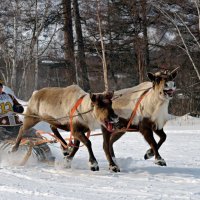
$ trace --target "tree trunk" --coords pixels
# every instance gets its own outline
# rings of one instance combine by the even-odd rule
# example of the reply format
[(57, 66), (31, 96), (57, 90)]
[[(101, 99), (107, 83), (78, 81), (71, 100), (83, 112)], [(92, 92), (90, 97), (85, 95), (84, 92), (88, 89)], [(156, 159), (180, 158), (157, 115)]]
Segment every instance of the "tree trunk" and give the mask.
[[(35, 63), (35, 77), (34, 90), (37, 90), (38, 88), (38, 36), (36, 39), (36, 48)], [(38, 5), (37, 2), (38, 4), (37, 0), (36, 0), (35, 9), (35, 14), (36, 12), (35, 19), (36, 34), (37, 36), (38, 34), (38, 15), (37, 8), (38, 10), (37, 5)]]
[[(142, 83), (144, 80), (144, 65), (145, 67), (144, 60), (144, 54), (143, 49), (138, 48), (137, 50), (136, 48), (136, 55), (138, 67), (139, 82), (140, 83)], [(136, 45), (139, 46), (140, 46), (140, 44)]]
[(109, 32), (108, 36), (109, 34), (109, 62), (111, 79), (115, 80), (114, 81), (114, 84), (112, 88), (112, 89), (116, 90), (119, 89), (118, 86), (118, 80), (116, 76), (115, 75), (116, 68), (117, 62), (115, 58), (115, 54), (113, 52), (113, 44), (112, 31), (111, 24), (110, 13), (111, 15), (110, 6), (110, 1), (108, 0), (107, 3), (108, 11), (108, 15), (107, 19), (108, 23), (108, 27), (111, 27), (108, 30)]
[(141, 4), (142, 10), (142, 19), (143, 35), (144, 39), (143, 37), (144, 45), (143, 44), (144, 59), (144, 69), (143, 73), (146, 73), (147, 69), (148, 71), (150, 61), (149, 54), (148, 44), (148, 40), (147, 25), (148, 27), (147, 22), (147, 2), (146, 0), (142, 0)]
[[(135, 7), (138, 8), (135, 12), (136, 12), (136, 17), (138, 20), (138, 24), (136, 25), (140, 27), (139, 29), (143, 34), (143, 36), (142, 37), (138, 35), (140, 32), (137, 33), (136, 38), (134, 42), (135, 43), (136, 59), (137, 65), (138, 67), (139, 83), (144, 82), (147, 70), (149, 66), (150, 61), (149, 54), (148, 43), (147, 24), (147, 4), (146, 0), (142, 0), (139, 4), (140, 5), (135, 4)], [(139, 13), (138, 11), (139, 9)], [(140, 17), (141, 16), (143, 17)]]
[(14, 18), (14, 26), (13, 30), (14, 28), (13, 39), (13, 49), (12, 68), (11, 83), (11, 87), (15, 93), (16, 92), (17, 92), (16, 90), (17, 86), (16, 88), (17, 82), (17, 68), (16, 70), (17, 65), (16, 61), (17, 55), (17, 35), (18, 37), (17, 33), (18, 27), (17, 23), (18, 11), (18, 1), (16, 1), (16, 8)]
[(65, 77), (69, 80), (68, 84), (77, 83), (76, 78), (75, 64), (74, 51), (73, 31), (72, 22), (71, 5), (71, 0), (62, 0), (63, 6), (64, 25), (63, 29), (64, 33), (64, 54), (66, 62), (69, 63), (69, 68), (67, 73), (67, 77)]
[(101, 42), (102, 56), (103, 69), (104, 79), (105, 92), (107, 92), (109, 90), (108, 81), (108, 75), (107, 66), (105, 52), (105, 48), (103, 39), (102, 28), (100, 14), (100, 5), (99, 0), (96, 0), (97, 4), (97, 12), (98, 24), (100, 39)]
[(86, 91), (88, 91), (90, 90), (90, 86), (89, 82), (88, 73), (87, 67), (85, 59), (85, 53), (84, 44), (83, 40), (81, 23), (79, 9), (78, 0), (73, 0), (73, 6), (75, 22), (75, 26), (77, 41), (77, 56), (76, 60), (77, 74), (77, 81), (80, 86)]

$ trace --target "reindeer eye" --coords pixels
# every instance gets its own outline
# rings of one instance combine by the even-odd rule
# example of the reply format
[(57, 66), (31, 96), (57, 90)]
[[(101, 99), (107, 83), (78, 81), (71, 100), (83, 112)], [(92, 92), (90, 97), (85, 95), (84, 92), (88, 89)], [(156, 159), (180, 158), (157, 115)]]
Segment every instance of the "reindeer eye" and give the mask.
[(104, 99), (101, 101), (105, 104), (110, 104), (112, 102), (108, 99)]

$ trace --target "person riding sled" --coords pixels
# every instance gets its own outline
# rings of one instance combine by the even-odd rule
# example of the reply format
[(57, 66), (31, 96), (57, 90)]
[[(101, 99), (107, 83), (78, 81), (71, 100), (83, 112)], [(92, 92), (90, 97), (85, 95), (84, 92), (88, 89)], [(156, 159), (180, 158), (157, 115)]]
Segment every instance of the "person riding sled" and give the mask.
[[(0, 80), (0, 144), (2, 143), (4, 144), (11, 141), (15, 141), (16, 138), (18, 134), (19, 130), (23, 123), (20, 119), (17, 113), (23, 113), (24, 109), (22, 105), (18, 102), (16, 98), (12, 95), (3, 91), (3, 81)], [(55, 160), (55, 158), (52, 154), (51, 150), (46, 142), (39, 142), (38, 144), (34, 145), (33, 146), (33, 150), (36, 155), (37, 159), (40, 161), (51, 161), (51, 162)], [(28, 140), (41, 141), (43, 140), (43, 137), (39, 134), (36, 133), (36, 129), (32, 128), (31, 127), (23, 136), (23, 138)], [(0, 145), (0, 150), (2, 147), (2, 145)]]

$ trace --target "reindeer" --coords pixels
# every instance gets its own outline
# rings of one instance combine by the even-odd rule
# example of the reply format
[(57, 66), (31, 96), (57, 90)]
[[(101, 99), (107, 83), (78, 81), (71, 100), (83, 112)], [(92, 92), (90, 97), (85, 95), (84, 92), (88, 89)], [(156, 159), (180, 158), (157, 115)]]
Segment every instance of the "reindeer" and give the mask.
[[(132, 130), (141, 132), (147, 142), (151, 148), (145, 153), (144, 158), (149, 159), (155, 155), (155, 164), (162, 166), (166, 166), (166, 162), (159, 154), (158, 150), (166, 139), (166, 135), (163, 129), (165, 124), (169, 118), (168, 109), (169, 102), (172, 98), (174, 92), (176, 88), (175, 82), (173, 81), (177, 74), (177, 68), (171, 72), (167, 70), (158, 72), (154, 74), (149, 72), (147, 75), (151, 82), (144, 82), (134, 87), (120, 90), (115, 93), (116, 98), (113, 102), (113, 108), (115, 112), (119, 117), (119, 124), (128, 128), (120, 130), (112, 134), (102, 126), (102, 130), (104, 139), (103, 147), (110, 166), (111, 170), (116, 172), (120, 171), (120, 170), (115, 161), (115, 156), (113, 148), (113, 143), (117, 141), (126, 131)], [(157, 144), (153, 136), (153, 131), (161, 138)]]
[[(54, 87), (50, 88), (44, 88), (33, 93), (33, 94), (29, 100), (27, 108), (24, 119), (23, 125), (20, 129), (15, 144), (12, 149), (13, 152), (17, 151), (24, 132), (32, 127), (41, 121), (45, 121), (49, 123), (51, 128), (53, 132), (62, 143), (63, 150), (65, 150), (67, 145), (66, 141), (62, 137), (58, 131), (57, 128), (68, 131), (71, 129), (74, 140), (74, 146), (71, 152), (67, 156), (65, 151), (63, 152), (65, 156), (67, 162), (72, 160), (79, 147), (80, 141), (87, 147), (89, 154), (89, 158), (90, 168), (93, 172), (99, 170), (99, 166), (95, 157), (92, 150), (92, 146), (90, 140), (84, 134), (90, 130), (93, 130), (100, 127), (101, 125), (110, 132), (113, 128), (113, 124), (117, 123), (118, 117), (114, 112), (112, 108), (112, 101), (111, 101), (114, 92), (108, 92), (104, 94), (89, 94), (84, 91), (77, 85), (73, 85), (65, 88), (58, 88)], [(72, 109), (74, 113), (72, 118), (68, 117), (72, 115)]]

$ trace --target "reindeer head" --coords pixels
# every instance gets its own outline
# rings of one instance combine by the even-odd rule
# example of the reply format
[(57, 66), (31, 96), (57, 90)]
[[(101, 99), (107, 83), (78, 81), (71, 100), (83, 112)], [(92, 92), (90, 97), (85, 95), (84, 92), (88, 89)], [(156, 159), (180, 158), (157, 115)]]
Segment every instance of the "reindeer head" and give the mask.
[(172, 99), (174, 93), (176, 89), (176, 85), (174, 81), (175, 78), (177, 74), (177, 69), (179, 68), (176, 68), (176, 69), (170, 72), (169, 70), (165, 70), (158, 72), (154, 73), (156, 74), (150, 73), (147, 74), (149, 79), (153, 82), (153, 88), (155, 92), (157, 92), (160, 99), (164, 100), (168, 100)]
[(93, 108), (94, 106), (93, 112), (95, 116), (99, 123), (105, 127), (108, 131), (112, 131), (113, 127), (114, 124), (115, 126), (118, 122), (118, 116), (115, 114), (113, 109), (112, 108), (112, 100), (111, 100), (113, 96), (114, 92), (105, 92), (107, 93), (95, 94), (90, 94), (90, 97), (92, 102)]

